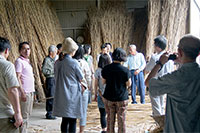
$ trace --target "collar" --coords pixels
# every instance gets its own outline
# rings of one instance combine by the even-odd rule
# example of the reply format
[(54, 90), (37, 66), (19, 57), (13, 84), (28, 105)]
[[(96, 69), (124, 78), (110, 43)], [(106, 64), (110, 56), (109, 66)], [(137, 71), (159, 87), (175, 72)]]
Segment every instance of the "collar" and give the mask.
[(4, 56), (0, 55), (0, 59), (6, 60), (6, 58)]
[(199, 65), (195, 62), (188, 62), (190, 63), (185, 63), (181, 66), (184, 67), (190, 67), (197, 66)]
[(26, 58), (25, 58), (22, 56), (20, 56), (21, 59), (28, 62), (29, 64), (30, 62), (30, 60)]

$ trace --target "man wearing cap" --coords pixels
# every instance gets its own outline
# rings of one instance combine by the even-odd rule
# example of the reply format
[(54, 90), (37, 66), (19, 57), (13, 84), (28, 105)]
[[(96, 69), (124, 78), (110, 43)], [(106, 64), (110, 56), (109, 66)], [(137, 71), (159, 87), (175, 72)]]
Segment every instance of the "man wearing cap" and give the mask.
[(48, 119), (56, 119), (54, 118), (56, 117), (52, 116), (53, 104), (53, 99), (55, 88), (54, 70), (55, 59), (54, 58), (56, 57), (57, 51), (57, 47), (53, 45), (51, 45), (48, 50), (49, 54), (48, 55), (44, 60), (42, 66), (42, 71), (44, 75), (46, 78), (46, 85), (45, 94), (47, 99), (46, 102), (46, 112), (47, 110), (46, 117)]
[(132, 104), (137, 104), (136, 97), (136, 85), (139, 91), (140, 99), (141, 104), (145, 104), (145, 91), (144, 76), (143, 71), (146, 65), (146, 62), (143, 54), (138, 52), (137, 53), (136, 46), (134, 44), (130, 44), (129, 47), (129, 52), (130, 54), (128, 55), (127, 60), (124, 64), (125, 67), (129, 67), (128, 68), (131, 72), (131, 77), (132, 83), (131, 88)]
[(20, 56), (15, 62), (15, 67), (18, 80), (20, 84), (19, 90), (20, 94), (21, 102), (20, 100), (22, 114), (23, 118), (24, 121), (23, 126), (20, 127), (20, 131), (21, 133), (25, 133), (27, 132), (28, 124), (28, 120), (30, 115), (32, 111), (34, 96), (35, 89), (34, 86), (34, 80), (33, 69), (30, 63), (29, 57), (30, 55), (30, 47), (28, 42), (23, 42), (19, 44), (19, 50)]
[(176, 61), (183, 65), (177, 70), (171, 73), (166, 74), (163, 76), (158, 78), (154, 78), (160, 69), (164, 64), (168, 62), (169, 55), (167, 52), (162, 55), (148, 76), (150, 80), (145, 83), (149, 86), (150, 95), (155, 96), (164, 95), (162, 94), (167, 94), (166, 113), (164, 132), (200, 132), (200, 75), (200, 69), (199, 65), (195, 61), (200, 51), (200, 39), (191, 35), (184, 35), (180, 40), (178, 46), (178, 52), (177, 57), (178, 57)]
[[(150, 72), (156, 64), (157, 60), (158, 62), (160, 57), (164, 52), (165, 54), (165, 49), (167, 44), (167, 40), (164, 36), (160, 35), (154, 39), (155, 52), (157, 52), (151, 56), (150, 60), (146, 66), (145, 70), (146, 72)], [(162, 116), (165, 114), (164, 107), (164, 95), (154, 96), (150, 95), (151, 102), (152, 106), (152, 115), (155, 120), (159, 125), (162, 129), (164, 125), (164, 124), (162, 120)], [(171, 60), (168, 61), (168, 62), (164, 64), (161, 70), (156, 74), (155, 78), (161, 77), (162, 76), (168, 73), (173, 71), (174, 69), (174, 62)], [(146, 82), (148, 79), (147, 77), (147, 79)]]

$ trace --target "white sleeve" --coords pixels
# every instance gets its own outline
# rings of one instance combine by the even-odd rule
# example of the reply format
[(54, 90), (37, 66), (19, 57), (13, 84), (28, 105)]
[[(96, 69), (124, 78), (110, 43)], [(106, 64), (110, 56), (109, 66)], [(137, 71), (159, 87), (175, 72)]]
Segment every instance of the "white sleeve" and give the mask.
[(156, 64), (155, 57), (152, 55), (149, 62), (147, 64), (145, 70), (148, 72), (150, 72)]

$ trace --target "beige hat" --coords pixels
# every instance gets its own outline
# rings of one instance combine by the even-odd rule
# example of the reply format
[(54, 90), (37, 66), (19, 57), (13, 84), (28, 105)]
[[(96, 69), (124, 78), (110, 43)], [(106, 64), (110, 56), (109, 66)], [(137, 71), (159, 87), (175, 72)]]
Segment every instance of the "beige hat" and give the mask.
[(69, 54), (70, 54), (78, 49), (78, 45), (77, 44), (71, 37), (66, 37), (68, 38), (65, 38), (63, 42), (63, 47), (62, 45), (63, 49), (63, 52)]

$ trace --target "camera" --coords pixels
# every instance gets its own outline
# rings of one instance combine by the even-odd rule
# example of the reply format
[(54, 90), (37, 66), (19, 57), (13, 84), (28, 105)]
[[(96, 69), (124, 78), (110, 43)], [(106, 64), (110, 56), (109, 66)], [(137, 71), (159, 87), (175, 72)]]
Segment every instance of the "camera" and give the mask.
[(168, 60), (173, 60), (173, 61), (177, 59), (177, 58), (176, 54), (170, 54)]

